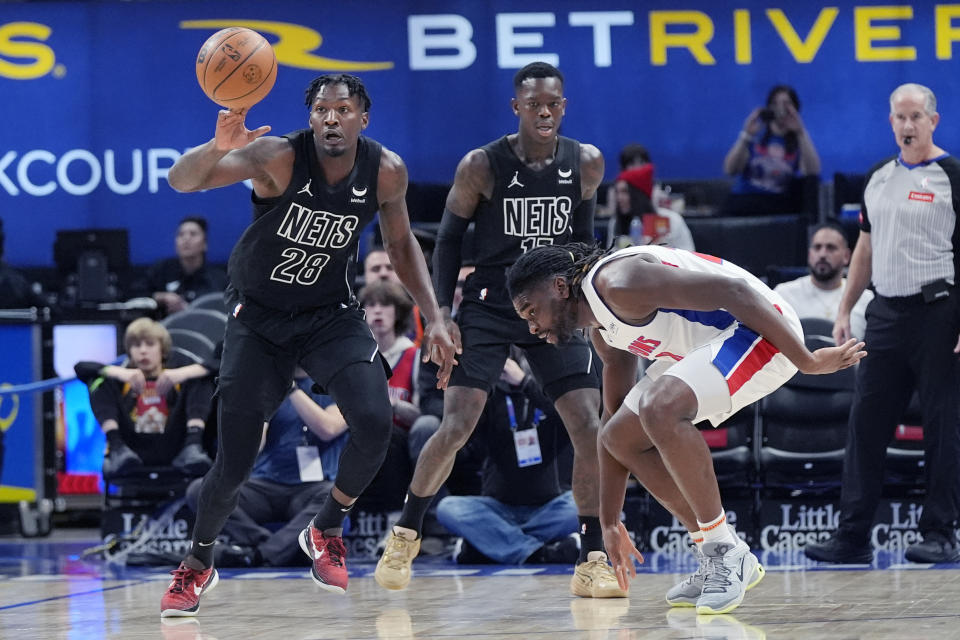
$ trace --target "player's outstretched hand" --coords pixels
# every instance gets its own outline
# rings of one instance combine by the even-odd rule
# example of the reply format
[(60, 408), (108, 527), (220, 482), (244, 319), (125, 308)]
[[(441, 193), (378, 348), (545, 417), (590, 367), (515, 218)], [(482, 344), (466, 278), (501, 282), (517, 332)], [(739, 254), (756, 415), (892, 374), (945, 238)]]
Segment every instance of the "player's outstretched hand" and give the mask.
[(245, 113), (228, 110), (219, 110), (215, 134), (215, 145), (218, 150), (225, 151), (242, 148), (257, 138), (267, 133), (272, 129), (269, 125), (262, 126), (252, 131), (247, 129), (245, 125)]
[(828, 374), (854, 365), (868, 354), (863, 350), (865, 343), (852, 338), (838, 346), (818, 349), (812, 353), (812, 360), (810, 365), (802, 369), (803, 374)]
[(636, 569), (633, 558), (635, 557), (639, 563), (643, 563), (645, 559), (633, 543), (623, 523), (618, 522), (616, 527), (603, 527), (603, 540), (608, 558), (615, 573), (620, 587), (626, 592), (629, 588), (629, 581), (636, 576)]
[(456, 355), (462, 352), (459, 343), (459, 332), (457, 332), (457, 342), (453, 341), (445, 324), (441, 322), (431, 322), (425, 328), (421, 350), (423, 362), (432, 361), (439, 366), (437, 389), (445, 389), (449, 381), (453, 366), (457, 364)]

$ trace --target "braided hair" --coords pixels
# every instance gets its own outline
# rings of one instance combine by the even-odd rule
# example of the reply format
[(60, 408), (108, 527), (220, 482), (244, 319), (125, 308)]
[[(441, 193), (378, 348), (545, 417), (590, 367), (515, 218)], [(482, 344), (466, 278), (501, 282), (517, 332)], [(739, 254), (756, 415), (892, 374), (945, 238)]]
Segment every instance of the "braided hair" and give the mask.
[(325, 74), (314, 79), (307, 88), (305, 92), (305, 103), (307, 107), (312, 109), (313, 103), (319, 90), (324, 86), (329, 85), (344, 84), (347, 88), (349, 97), (356, 96), (363, 112), (369, 112), (371, 105), (371, 101), (365, 87), (364, 83), (359, 77), (349, 74), (339, 73), (341, 74)]
[(570, 243), (558, 245), (544, 245), (531, 250), (521, 256), (507, 271), (507, 287), (511, 299), (528, 292), (534, 287), (558, 275), (565, 277), (569, 284), (572, 297), (578, 297), (583, 279), (591, 269), (609, 251), (597, 244)]

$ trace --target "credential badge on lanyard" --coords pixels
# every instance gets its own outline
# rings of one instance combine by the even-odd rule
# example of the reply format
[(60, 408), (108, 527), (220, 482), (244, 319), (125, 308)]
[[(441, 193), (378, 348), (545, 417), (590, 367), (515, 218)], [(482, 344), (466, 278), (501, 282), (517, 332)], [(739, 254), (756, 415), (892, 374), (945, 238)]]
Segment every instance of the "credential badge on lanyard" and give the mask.
[(518, 431), (514, 406), (510, 396), (506, 394), (506, 406), (511, 430), (513, 434), (518, 464), (522, 468), (542, 463), (542, 455), (536, 426)]

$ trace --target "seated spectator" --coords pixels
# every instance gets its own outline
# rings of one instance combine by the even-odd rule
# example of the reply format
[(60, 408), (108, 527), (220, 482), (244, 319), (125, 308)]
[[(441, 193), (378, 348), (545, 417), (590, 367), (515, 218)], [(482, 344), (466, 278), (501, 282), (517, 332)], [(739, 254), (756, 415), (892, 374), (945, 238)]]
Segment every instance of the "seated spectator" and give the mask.
[[(847, 282), (843, 272), (852, 258), (844, 229), (836, 222), (825, 222), (814, 228), (808, 250), (808, 266), (810, 274), (794, 280), (778, 284), (774, 289), (794, 308), (800, 318), (811, 317), (822, 318), (834, 323)], [(851, 314), (851, 328), (854, 338), (863, 339), (866, 326), (865, 309), (873, 297), (872, 291), (866, 290), (853, 308)]]
[[(376, 246), (371, 248), (364, 261), (364, 286), (379, 280), (383, 280), (395, 283), (402, 286), (386, 251), (383, 247)], [(406, 333), (417, 346), (422, 342), (424, 324), (418, 307), (414, 304), (409, 311), (408, 329)]]
[(136, 295), (153, 297), (166, 315), (185, 309), (194, 299), (204, 294), (224, 291), (227, 284), (226, 273), (220, 268), (209, 265), (206, 260), (208, 224), (205, 218), (198, 216), (187, 216), (179, 223), (175, 240), (176, 257), (162, 260), (154, 264), (148, 271), (143, 281), (134, 285), (131, 292)]
[(446, 496), (436, 506), (439, 523), (464, 540), (455, 558), (458, 563), (494, 562), (507, 564), (534, 563), (575, 563), (579, 555), (579, 543), (573, 535), (578, 529), (577, 508), (569, 489), (570, 475), (560, 478), (558, 456), (570, 443), (563, 425), (551, 402), (540, 390), (533, 378), (512, 357), (506, 362), (500, 383), (492, 391), (468, 448), (473, 454), (482, 453), (482, 496)]
[(405, 334), (413, 306), (413, 302), (400, 284), (387, 279), (374, 279), (359, 292), (358, 298), (365, 311), (365, 318), (378, 344), (380, 353), (392, 371), (387, 383), (394, 415), (394, 428), (386, 458), (378, 474), (364, 493), (365, 501), (374, 502), (386, 510), (401, 507), (404, 496), (404, 489), (412, 477), (414, 460), (409, 449), (408, 433), (420, 414), (418, 403), (417, 384), (420, 361), (418, 347)]
[(364, 284), (369, 284), (376, 280), (387, 280), (399, 284), (400, 280), (395, 271), (388, 254), (383, 247), (373, 246), (370, 250), (364, 260)]
[[(624, 146), (620, 151), (618, 159), (620, 172), (653, 163), (646, 146), (636, 143), (631, 143)], [(664, 190), (660, 182), (654, 180), (652, 188), (651, 198), (656, 208), (668, 208), (682, 214), (682, 210), (674, 209), (669, 190)], [(616, 215), (616, 197), (614, 185), (610, 184), (607, 188), (605, 205), (597, 205), (596, 218), (608, 218)]]
[(641, 166), (624, 170), (618, 176), (613, 186), (616, 208), (616, 214), (612, 221), (612, 243), (620, 247), (636, 244), (662, 244), (683, 249), (694, 250), (693, 236), (681, 215), (669, 209), (655, 207), (651, 199), (653, 184), (653, 164), (646, 164)]
[[(297, 566), (310, 563), (299, 547), (298, 536), (322, 505), (336, 477), (340, 456), (348, 438), (346, 421), (331, 398), (312, 391), (312, 382), (303, 369), (297, 368), (289, 395), (265, 425), (261, 447), (249, 479), (241, 486), (238, 506), (228, 518), (222, 532), (225, 544), (217, 544), (215, 562), (216, 566)], [(187, 505), (196, 511), (202, 479), (197, 479), (187, 488)], [(280, 525), (275, 531), (268, 525)]]
[(212, 464), (202, 446), (204, 429), (211, 406), (213, 382), (203, 365), (191, 365), (175, 370), (165, 369), (171, 350), (171, 338), (164, 326), (148, 318), (139, 318), (126, 328), (124, 342), (129, 361), (127, 367), (80, 361), (75, 366), (77, 377), (89, 385), (91, 408), (106, 437), (107, 450), (103, 466), (103, 477), (108, 480), (125, 475), (146, 466), (173, 466), (189, 476), (203, 475)]
[(777, 85), (770, 90), (765, 105), (756, 107), (748, 116), (736, 141), (726, 155), (723, 166), (724, 174), (737, 177), (728, 201), (724, 208), (726, 213), (796, 213), (805, 210), (798, 177), (819, 175), (820, 171), (819, 156), (799, 114), (800, 102), (795, 89), (785, 85)]
[(413, 302), (401, 286), (388, 280), (373, 281), (360, 291), (358, 298), (365, 311), (365, 318), (376, 340), (381, 354), (390, 366), (393, 373), (388, 381), (390, 397), (394, 410), (394, 424), (407, 432), (420, 413), (416, 403), (416, 382), (419, 363), (418, 348), (405, 334)]
[(40, 296), (34, 292), (31, 284), (25, 276), (15, 269), (6, 264), (3, 260), (5, 244), (5, 236), (3, 230), (3, 220), (0, 218), (0, 309), (19, 309), (45, 306)]

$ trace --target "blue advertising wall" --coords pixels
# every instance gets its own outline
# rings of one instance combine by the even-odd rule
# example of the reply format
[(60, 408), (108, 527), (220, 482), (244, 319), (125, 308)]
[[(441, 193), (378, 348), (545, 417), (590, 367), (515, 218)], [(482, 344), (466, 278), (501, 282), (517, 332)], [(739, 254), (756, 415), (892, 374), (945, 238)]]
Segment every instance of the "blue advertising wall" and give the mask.
[[(172, 255), (175, 224), (184, 214), (199, 213), (211, 220), (210, 258), (222, 262), (249, 219), (248, 189), (243, 184), (200, 194), (177, 194), (166, 184), (166, 171), (183, 150), (212, 138), (217, 109), (202, 93), (195, 79), (194, 58), (205, 38), (224, 26), (241, 25), (259, 30), (274, 44), (280, 66), (276, 87), (247, 117), (250, 128), (269, 123), (278, 134), (306, 125), (303, 89), (316, 74), (334, 71), (358, 72), (366, 81), (373, 101), (367, 133), (405, 157), (412, 181), (448, 183), (463, 153), (517, 127), (509, 106), (512, 73), (537, 58), (558, 64), (567, 76), (565, 134), (596, 144), (607, 156), (608, 178), (613, 176), (618, 148), (632, 140), (648, 145), (661, 178), (719, 177), (724, 155), (749, 112), (763, 100), (770, 85), (786, 82), (796, 87), (802, 102), (801, 114), (822, 157), (825, 180), (835, 171), (861, 172), (896, 148), (887, 121), (889, 92), (906, 80), (930, 85), (938, 95), (943, 122), (935, 137), (939, 145), (956, 151), (960, 76), (954, 59), (960, 39), (960, 5), (923, 2), (884, 4), (809, 1), (720, 3), (707, 0), (667, 0), (651, 2), (532, 0), (525, 2), (397, 0), (393, 2), (293, 0), (266, 2), (185, 1), (0, 3), (0, 216), (5, 220), (8, 262), (23, 265), (52, 264), (52, 243), (57, 228), (128, 227), (133, 261), (141, 263)], [(434, 218), (441, 212), (413, 212), (412, 216)]]
[[(38, 460), (42, 459), (42, 452), (38, 450), (40, 413), (39, 394), (0, 394), (0, 435), (5, 447), (0, 474), (0, 503), (35, 500), (42, 477), (39, 470)], [(0, 324), (0, 387), (18, 385), (32, 382), (38, 379), (40, 338), (38, 324)]]

